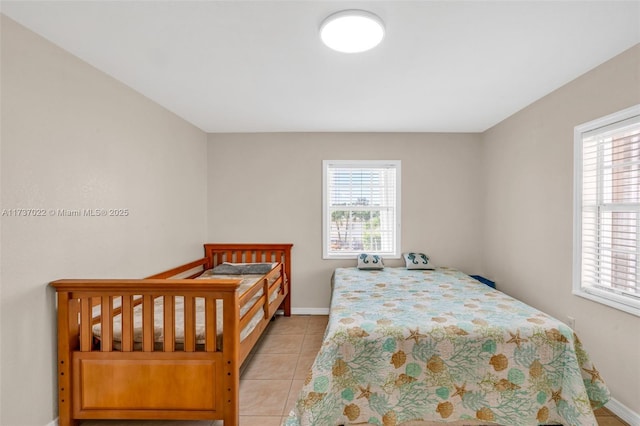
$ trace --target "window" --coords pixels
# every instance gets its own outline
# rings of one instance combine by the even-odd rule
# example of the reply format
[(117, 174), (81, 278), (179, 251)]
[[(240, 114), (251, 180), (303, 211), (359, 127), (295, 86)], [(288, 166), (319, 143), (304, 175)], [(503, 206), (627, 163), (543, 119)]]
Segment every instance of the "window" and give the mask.
[(400, 161), (360, 161), (327, 160), (323, 162), (323, 259), (355, 257), (358, 253), (367, 252), (389, 257), (400, 257)]
[(631, 108), (579, 126), (575, 127), (575, 156), (574, 160), (575, 186), (574, 220), (575, 224), (574, 278), (573, 293), (591, 299), (636, 315), (640, 315), (640, 104)]

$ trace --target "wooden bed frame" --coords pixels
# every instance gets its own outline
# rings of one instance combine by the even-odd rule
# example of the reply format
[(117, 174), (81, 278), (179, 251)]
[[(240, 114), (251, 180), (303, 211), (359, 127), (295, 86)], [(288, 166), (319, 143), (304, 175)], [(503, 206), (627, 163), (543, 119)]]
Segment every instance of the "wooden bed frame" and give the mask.
[[(59, 426), (76, 425), (81, 419), (223, 419), (225, 426), (239, 425), (239, 368), (278, 309), (283, 309), (285, 317), (290, 315), (291, 244), (204, 244), (205, 257), (144, 279), (87, 279), (59, 280), (51, 283), (58, 293), (58, 382)], [(275, 262), (281, 263), (241, 297), (237, 290), (240, 280), (216, 279), (194, 279), (204, 271), (224, 262), (252, 263)], [(174, 341), (175, 309), (165, 309), (163, 316), (164, 341), (159, 349), (154, 339), (154, 299), (164, 297), (164, 306), (174, 306), (175, 296), (184, 296), (184, 345), (177, 349)], [(195, 297), (205, 299), (205, 345), (196, 345), (195, 330)], [(116, 350), (112, 342), (113, 321), (103, 321), (101, 316), (93, 317), (93, 308), (98, 304), (106, 319), (121, 314), (122, 328), (121, 347)], [(133, 343), (133, 307), (143, 305), (142, 348)], [(240, 342), (240, 331), (260, 309), (263, 313), (260, 323)], [(223, 300), (222, 345), (217, 345), (216, 300)], [(264, 294), (241, 317), (240, 310), (260, 288)], [(101, 323), (101, 344), (96, 344), (92, 328), (95, 323)], [(275, 291), (279, 294), (270, 304), (269, 298)], [(113, 307), (114, 298), (120, 298), (120, 306)], [(281, 276), (270, 284), (278, 271)]]

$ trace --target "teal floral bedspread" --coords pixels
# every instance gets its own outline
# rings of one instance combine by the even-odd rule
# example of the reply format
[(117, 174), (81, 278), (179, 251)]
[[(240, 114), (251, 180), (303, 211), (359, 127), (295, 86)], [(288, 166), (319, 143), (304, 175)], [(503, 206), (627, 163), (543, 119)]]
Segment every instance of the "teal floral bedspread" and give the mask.
[(456, 270), (444, 268), (428, 271), (387, 268), (377, 271), (362, 271), (355, 268), (338, 268), (335, 272), (330, 318), (323, 344), (307, 377), (294, 410), (285, 422), (286, 426), (309, 425), (325, 426), (363, 424), (391, 426), (414, 420), (438, 421), (479, 420), (488, 423), (519, 426), (557, 423), (578, 426), (597, 425), (592, 409), (603, 405), (609, 400), (609, 392), (574, 332), (561, 322)]

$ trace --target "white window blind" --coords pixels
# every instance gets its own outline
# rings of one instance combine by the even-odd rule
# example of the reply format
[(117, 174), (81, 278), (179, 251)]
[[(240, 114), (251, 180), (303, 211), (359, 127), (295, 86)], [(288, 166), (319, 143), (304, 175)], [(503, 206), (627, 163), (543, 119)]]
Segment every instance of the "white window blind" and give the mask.
[(399, 213), (400, 161), (336, 161), (326, 160), (323, 164), (324, 173), (323, 252), (324, 258), (355, 257), (358, 253), (367, 252), (390, 257), (399, 257)]
[(576, 220), (579, 224), (576, 252), (576, 276), (573, 287), (575, 293), (619, 308), (640, 315), (640, 109), (635, 107), (576, 128)]

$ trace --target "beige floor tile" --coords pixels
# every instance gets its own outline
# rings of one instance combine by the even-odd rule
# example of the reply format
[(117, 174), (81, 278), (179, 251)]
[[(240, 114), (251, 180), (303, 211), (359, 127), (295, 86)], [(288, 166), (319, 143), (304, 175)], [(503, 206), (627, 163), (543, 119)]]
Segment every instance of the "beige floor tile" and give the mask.
[(252, 362), (244, 372), (241, 379), (250, 380), (276, 380), (293, 379), (295, 371), (295, 369), (291, 367), (296, 365), (298, 360), (298, 354), (282, 354), (256, 353), (252, 358)]
[(309, 320), (309, 316), (299, 316), (283, 317), (278, 316), (269, 326), (265, 332), (269, 334), (305, 334), (307, 331), (307, 327)]
[(304, 352), (300, 354), (300, 355), (297, 361), (294, 374), (293, 379), (299, 379), (303, 380), (306, 378), (309, 371), (316, 357), (316, 352)]
[(247, 356), (245, 360), (240, 367), (239, 372), (241, 377), (242, 377), (247, 368), (251, 365), (251, 360), (254, 354), (253, 354), (250, 352)]
[(299, 354), (301, 350), (303, 341), (305, 336), (304, 334), (293, 335), (285, 334), (266, 334), (256, 346), (255, 354), (262, 353), (298, 354)]
[(309, 319), (307, 329), (307, 334), (324, 334), (328, 321), (328, 316), (311, 316)]
[(240, 416), (281, 416), (287, 401), (291, 380), (240, 380)]
[(621, 420), (614, 416), (599, 416), (597, 417), (598, 425), (601, 426), (627, 426), (627, 423)]
[(240, 426), (280, 426), (282, 421), (282, 416), (240, 416)]
[(266, 333), (263, 333), (258, 339), (251, 350), (250, 350), (249, 354), (255, 354), (258, 348), (262, 343), (266, 335)]
[(317, 353), (321, 346), (323, 339), (323, 334), (308, 334), (304, 336), (304, 340), (302, 344), (302, 348), (301, 353)]
[(287, 416), (290, 412), (295, 406), (299, 394), (304, 384), (305, 380), (292, 380), (291, 385), (288, 398), (282, 415)]
[(215, 423), (210, 420), (85, 420), (80, 423), (80, 426), (211, 426)]
[(599, 409), (594, 411), (599, 425), (602, 426), (628, 426), (628, 424), (619, 418), (615, 416), (615, 414), (605, 407)]

